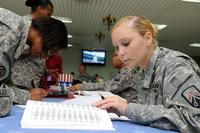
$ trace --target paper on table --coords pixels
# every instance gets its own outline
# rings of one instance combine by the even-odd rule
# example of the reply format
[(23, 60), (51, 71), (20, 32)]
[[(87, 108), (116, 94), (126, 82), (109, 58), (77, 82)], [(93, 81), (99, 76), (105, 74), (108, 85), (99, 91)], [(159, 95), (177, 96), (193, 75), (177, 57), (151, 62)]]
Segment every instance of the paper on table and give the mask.
[(112, 96), (116, 96), (114, 94), (108, 91), (83, 91), (81, 92), (84, 96), (84, 94), (87, 95), (99, 95), (100, 94), (105, 97)]
[[(85, 105), (92, 105), (92, 104), (101, 100), (102, 100), (101, 95), (104, 97), (112, 96), (116, 96), (110, 92), (106, 91), (80, 91), (77, 93), (82, 95), (77, 95), (76, 98), (72, 99), (68, 99), (62, 102), (70, 104)], [(85, 96), (80, 96), (83, 95)]]
[(105, 110), (102, 110), (95, 107), (82, 105), (72, 105), (64, 103), (47, 102), (37, 101), (33, 101), (29, 100), (27, 103), (21, 122), (21, 127), (24, 128), (39, 128), (60, 129), (77, 129), (98, 130), (114, 130), (112, 123), (108, 114)]
[(77, 96), (76, 98), (72, 99), (68, 99), (63, 101), (63, 103), (71, 104), (82, 105), (91, 105), (96, 102), (100, 101), (101, 99), (100, 95), (93, 95), (89, 96)]

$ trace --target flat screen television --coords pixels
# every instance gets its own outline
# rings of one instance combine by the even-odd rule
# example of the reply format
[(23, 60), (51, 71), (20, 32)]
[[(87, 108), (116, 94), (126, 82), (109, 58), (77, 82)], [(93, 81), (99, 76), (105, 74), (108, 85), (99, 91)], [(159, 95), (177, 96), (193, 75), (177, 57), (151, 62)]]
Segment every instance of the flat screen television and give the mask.
[(104, 50), (91, 50), (83, 49), (82, 52), (82, 62), (83, 64), (96, 65), (105, 65), (106, 59), (106, 51)]

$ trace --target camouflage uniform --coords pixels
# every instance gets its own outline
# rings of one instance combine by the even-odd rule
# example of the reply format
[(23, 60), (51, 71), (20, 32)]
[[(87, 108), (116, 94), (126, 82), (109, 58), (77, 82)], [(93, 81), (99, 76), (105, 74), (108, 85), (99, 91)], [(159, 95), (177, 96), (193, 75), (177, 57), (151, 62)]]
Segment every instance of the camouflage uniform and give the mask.
[(12, 103), (14, 103), (25, 104), (28, 98), (29, 99), (30, 98), (29, 93), (28, 91), (22, 90), (18, 88), (15, 86), (8, 86), (7, 81), (9, 80), (11, 68), (16, 60), (23, 54), (28, 54), (30, 50), (30, 48), (26, 43), (27, 38), (31, 23), (29, 22), (24, 24), (24, 20), (19, 16), (5, 9), (1, 8), (0, 9), (0, 85), (1, 83), (0, 90), (0, 116), (4, 116), (8, 114), (10, 112), (12, 107)]
[(132, 88), (132, 87), (134, 83), (133, 75), (137, 72), (136, 71), (135, 69), (131, 70), (125, 67), (120, 70), (120, 72), (114, 78), (108, 81), (100, 83), (85, 83), (81, 84), (80, 89), (83, 90), (90, 90), (88, 91), (97, 90), (102, 90), (109, 91), (122, 97), (128, 101), (129, 102), (136, 102), (137, 99), (136, 88)]
[(87, 73), (81, 75), (79, 75), (76, 77), (74, 78), (81, 81), (82, 82), (87, 82), (88, 83), (93, 81), (94, 79), (95, 81), (95, 78)]
[(27, 55), (25, 56), (21, 56), (15, 63), (11, 70), (11, 80), (13, 84), (19, 86), (23, 87), (28, 90), (33, 87), (32, 84), (32, 79), (34, 82), (35, 87), (39, 87), (40, 86), (40, 82), (41, 78), (44, 73), (45, 66), (44, 65), (42, 60), (41, 62), (41, 58), (35, 57), (29, 56), (31, 55)]
[[(39, 87), (40, 85), (41, 78), (44, 74), (45, 70), (45, 59), (43, 58), (38, 57), (34, 57), (30, 55), (25, 55), (27, 56), (22, 56), (17, 60), (16, 61), (12, 68), (11, 73), (11, 82), (15, 85), (23, 87), (28, 90), (33, 87), (31, 83), (32, 79), (34, 81), (35, 87)], [(24, 22), (29, 22), (32, 20), (32, 16), (29, 14), (25, 16), (22, 18), (26, 21)]]
[(31, 14), (26, 14), (28, 15), (23, 16), (23, 19), (26, 21), (31, 21), (32, 19), (32, 18)]
[(137, 90), (138, 98), (138, 103), (129, 103), (126, 111), (124, 115), (133, 120), (133, 122), (160, 128), (168, 129), (177, 130), (184, 133), (195, 133), (200, 132), (200, 73), (199, 68), (193, 60), (188, 56), (180, 52), (158, 47), (154, 52), (147, 69), (139, 72), (135, 74), (136, 84), (135, 83), (136, 88), (140, 88)]

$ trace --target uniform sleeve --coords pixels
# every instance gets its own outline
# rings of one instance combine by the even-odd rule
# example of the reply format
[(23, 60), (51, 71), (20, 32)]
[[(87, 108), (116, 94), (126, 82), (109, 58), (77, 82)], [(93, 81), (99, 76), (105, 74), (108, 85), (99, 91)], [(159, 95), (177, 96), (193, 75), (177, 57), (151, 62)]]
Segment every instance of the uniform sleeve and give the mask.
[(28, 90), (25, 90), (19, 87), (15, 86), (9, 86), (10, 91), (11, 89), (11, 94), (10, 95), (11, 99), (14, 104), (18, 104), (25, 105), (28, 99), (29, 100), (30, 99), (30, 95)]
[[(10, 91), (2, 84), (2, 80), (3, 81), (8, 78), (10, 71), (11, 60), (8, 54), (6, 54), (3, 50), (5, 49), (1, 48), (0, 51), (0, 86), (1, 84), (0, 89), (0, 117), (5, 116), (9, 114), (12, 108), (12, 102), (10, 98)], [(3, 44), (8, 45), (9, 43), (9, 39), (4, 36), (0, 36), (0, 47), (2, 43)], [(1, 26), (0, 29), (2, 28)]]
[(125, 115), (129, 118), (133, 120), (133, 122), (147, 125), (160, 128), (177, 130), (184, 133), (195, 133), (200, 132), (200, 112), (199, 108), (200, 104), (200, 80), (198, 75), (193, 69), (190, 63), (188, 60), (180, 59), (168, 66), (164, 72), (165, 76), (163, 80), (163, 105), (145, 105), (133, 103), (129, 103), (127, 111), (126, 109)]
[(10, 94), (9, 90), (2, 85), (1, 84), (0, 91), (0, 117), (5, 116), (9, 114), (12, 108), (12, 102), (10, 98)]
[(123, 69), (125, 70), (119, 71), (121, 72), (112, 79), (102, 83), (85, 83), (81, 84), (81, 90), (88, 90), (92, 91), (97, 90), (102, 90), (109, 91), (116, 94), (119, 92), (121, 92), (126, 89), (126, 88), (131, 87), (133, 80), (130, 78), (134, 77), (132, 75), (133, 73), (127, 69)]
[(134, 71), (132, 70), (130, 70), (126, 68), (124, 69), (122, 69), (119, 74), (114, 77), (114, 78), (110, 80), (105, 83), (105, 90), (108, 91), (113, 92), (111, 93), (118, 94), (120, 92), (121, 92), (127, 89), (128, 88), (133, 88), (134, 86), (134, 81), (133, 79), (134, 75)]
[(40, 85), (40, 81), (42, 76), (44, 72), (44, 68), (43, 61), (41, 58), (31, 58), (31, 56), (23, 56), (23, 58), (19, 58), (14, 64), (13, 66), (12, 66), (10, 79), (13, 84), (16, 85), (26, 87), (28, 91), (28, 89), (33, 87), (31, 82), (34, 81), (35, 87), (39, 87)]
[(105, 82), (101, 82), (103, 83), (85, 83), (81, 84), (80, 89), (80, 90), (91, 91), (100, 90), (104, 90), (105, 84)]

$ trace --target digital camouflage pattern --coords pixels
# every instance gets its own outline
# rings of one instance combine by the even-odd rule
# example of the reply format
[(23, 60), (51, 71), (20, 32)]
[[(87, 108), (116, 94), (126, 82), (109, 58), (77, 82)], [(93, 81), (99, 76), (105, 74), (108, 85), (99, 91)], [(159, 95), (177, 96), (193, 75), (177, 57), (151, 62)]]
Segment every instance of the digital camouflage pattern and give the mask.
[(33, 57), (29, 55), (26, 56), (22, 56), (16, 61), (11, 70), (11, 80), (14, 85), (21, 86), (28, 90), (33, 87), (32, 85), (32, 81), (34, 81), (35, 88), (40, 86), (41, 77), (43, 76), (45, 68), (44, 63), (42, 59), (37, 57)]
[(78, 80), (79, 80), (84, 83), (91, 83), (94, 79), (95, 81), (95, 77), (88, 74), (89, 73), (85, 73), (81, 75), (79, 75), (76, 77), (74, 78)]
[[(41, 57), (34, 57), (30, 55), (25, 55), (27, 56), (23, 56), (16, 60), (16, 61), (12, 68), (11, 75), (11, 80), (13, 84), (23, 87), (28, 90), (33, 87), (31, 82), (34, 81), (35, 87), (39, 87), (40, 85), (41, 78), (44, 74), (45, 70), (45, 59)], [(25, 20), (25, 24), (27, 21), (27, 23), (31, 22), (32, 18), (33, 17), (29, 14), (25, 16), (23, 16), (23, 19)]]
[(136, 70), (134, 69), (131, 70), (125, 67), (120, 70), (120, 72), (114, 78), (105, 82), (99, 83), (85, 83), (81, 84), (80, 89), (81, 90), (87, 90), (91, 91), (96, 90), (102, 90), (109, 91), (120, 96), (125, 99), (129, 102), (136, 102), (137, 98), (136, 88), (133, 88), (134, 84), (134, 75), (136, 72)]
[(133, 122), (160, 128), (176, 130), (185, 133), (196, 133), (200, 132), (200, 77), (199, 68), (195, 62), (188, 56), (180, 52), (158, 47), (155, 51), (146, 70), (142, 70), (135, 74), (135, 78), (136, 82), (135, 86), (139, 89), (137, 90), (138, 98), (138, 103), (129, 103), (128, 108), (124, 114), (133, 121)]
[(12, 12), (2, 8), (0, 8), (0, 85), (1, 83), (0, 92), (1, 92), (0, 99), (0, 116), (4, 116), (8, 114), (11, 110), (12, 106), (12, 103), (25, 104), (28, 98), (29, 99), (30, 98), (29, 93), (28, 91), (22, 90), (15, 86), (8, 86), (7, 82), (10, 78), (10, 75), (11, 69), (14, 63), (22, 54), (26, 54), (28, 53), (30, 48), (26, 43), (27, 37), (30, 27), (31, 22), (25, 23), (24, 24), (24, 20), (19, 16)]

